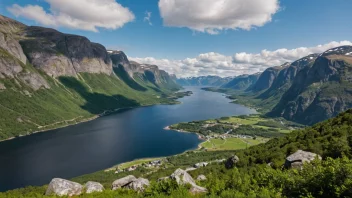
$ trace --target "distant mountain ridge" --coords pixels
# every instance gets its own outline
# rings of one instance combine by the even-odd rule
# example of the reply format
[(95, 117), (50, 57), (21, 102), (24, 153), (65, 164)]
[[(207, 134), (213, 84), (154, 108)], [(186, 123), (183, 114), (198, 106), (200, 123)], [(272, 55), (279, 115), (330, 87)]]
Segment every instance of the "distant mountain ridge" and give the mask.
[(218, 76), (212, 76), (208, 75), (210, 76), (191, 77), (183, 78), (176, 79), (178, 80), (176, 81), (179, 85), (186, 86), (214, 86), (218, 87), (223, 85), (227, 83), (232, 80), (232, 77), (227, 77), (223, 78)]
[(120, 108), (165, 103), (175, 103), (168, 97), (181, 88), (175, 81), (175, 77), (160, 69), (155, 65), (147, 65), (129, 61), (123, 52), (108, 52), (103, 45), (89, 41), (86, 37), (62, 33), (54, 29), (34, 26), (27, 26), (17, 21), (0, 15), (0, 113), (0, 140), (29, 134), (35, 131), (40, 131), (68, 125), (89, 119), (98, 115), (102, 115)]
[[(301, 123), (310, 125), (338, 115), (340, 113), (352, 108), (352, 46), (342, 46), (330, 49), (320, 54), (312, 54), (291, 63), (285, 63), (284, 65), (268, 68), (261, 74), (255, 83), (246, 89), (237, 86), (223, 85), (222, 88), (244, 91), (246, 96), (239, 98), (243, 101), (249, 101), (259, 107), (265, 107), (269, 109), (268, 116), (281, 116), (287, 119)], [(235, 82), (244, 77), (237, 77), (233, 81)]]

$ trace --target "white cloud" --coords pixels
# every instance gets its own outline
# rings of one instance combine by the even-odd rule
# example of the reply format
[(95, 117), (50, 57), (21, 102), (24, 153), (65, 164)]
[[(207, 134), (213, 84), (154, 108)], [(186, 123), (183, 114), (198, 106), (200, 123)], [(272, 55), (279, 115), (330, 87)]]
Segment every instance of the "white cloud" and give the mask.
[(117, 29), (121, 27), (125, 24), (134, 20), (135, 16), (129, 9), (122, 6), (114, 0), (45, 0), (50, 6), (50, 12), (45, 11), (43, 7), (36, 5), (27, 5), (22, 7), (16, 4), (6, 9), (17, 17), (21, 16), (31, 20), (33, 20), (42, 25), (57, 27), (65, 27), (90, 31), (98, 32), (98, 28)]
[(334, 41), (329, 43), (312, 47), (301, 47), (294, 49), (279, 49), (274, 51), (264, 50), (256, 54), (243, 52), (241, 53), (237, 53), (233, 56), (228, 56), (213, 52), (201, 54), (194, 58), (188, 58), (181, 60), (157, 59), (152, 57), (140, 58), (130, 58), (130, 59), (140, 63), (157, 65), (162, 69), (166, 70), (167, 72), (175, 74), (179, 77), (201, 76), (208, 75), (216, 75), (224, 77), (231, 76), (235, 76), (243, 74), (251, 74), (263, 71), (269, 67), (281, 65), (287, 62), (292, 62), (313, 53), (321, 53), (329, 49), (344, 45), (352, 45), (352, 42), (346, 41), (336, 42)]
[(159, 9), (165, 25), (175, 27), (186, 27), (196, 31), (205, 32), (212, 34), (217, 34), (219, 31), (229, 29), (242, 29), (249, 30), (255, 27), (260, 27), (272, 20), (272, 16), (280, 10), (279, 0), (159, 0)]
[(152, 25), (151, 18), (152, 12), (150, 12), (146, 11), (145, 14), (144, 20), (142, 21), (146, 22), (150, 25)]

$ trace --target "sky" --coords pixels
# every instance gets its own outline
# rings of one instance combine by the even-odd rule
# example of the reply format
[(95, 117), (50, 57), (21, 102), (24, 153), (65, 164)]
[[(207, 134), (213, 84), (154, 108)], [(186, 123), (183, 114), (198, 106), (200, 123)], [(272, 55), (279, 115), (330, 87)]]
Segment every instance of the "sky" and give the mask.
[(16, 19), (25, 24), (55, 28), (64, 33), (76, 34), (85, 36), (93, 42), (101, 43), (108, 49), (124, 51), (130, 59), (141, 63), (156, 64), (161, 68), (180, 77), (211, 75), (218, 75), (224, 77), (261, 72), (267, 68), (296, 60), (312, 53), (320, 53), (328, 49), (342, 45), (352, 45), (352, 17), (350, 13), (352, 9), (352, 0), (73, 0), (0, 0), (0, 14)]

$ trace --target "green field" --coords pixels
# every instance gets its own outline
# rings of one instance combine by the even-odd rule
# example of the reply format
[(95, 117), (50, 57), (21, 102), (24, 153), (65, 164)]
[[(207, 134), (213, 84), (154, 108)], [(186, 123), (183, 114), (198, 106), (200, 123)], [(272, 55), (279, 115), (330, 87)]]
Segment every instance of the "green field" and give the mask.
[(200, 144), (200, 146), (209, 151), (226, 150), (234, 150), (245, 149), (251, 146), (252, 146), (267, 142), (270, 139), (264, 138), (256, 138), (254, 141), (254, 139), (234, 138), (228, 138), (226, 139), (210, 139)]
[(181, 123), (175, 124), (170, 126), (170, 129), (197, 133), (204, 136), (217, 135), (221, 135), (226, 133), (231, 130), (230, 135), (244, 135), (253, 137), (257, 137), (270, 138), (279, 137), (290, 132), (295, 129), (300, 128), (300, 125), (287, 121), (281, 118), (269, 118), (259, 115), (253, 115), (247, 116), (242, 116), (223, 117), (218, 119), (205, 120), (201, 121), (196, 121), (185, 123)]

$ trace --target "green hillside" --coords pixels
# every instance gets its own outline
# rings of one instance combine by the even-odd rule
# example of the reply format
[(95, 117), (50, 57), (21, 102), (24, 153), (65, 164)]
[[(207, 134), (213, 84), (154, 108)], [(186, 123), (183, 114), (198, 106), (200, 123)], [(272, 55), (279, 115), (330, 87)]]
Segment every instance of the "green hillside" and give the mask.
[[(110, 76), (103, 74), (80, 73), (78, 78), (70, 77), (59, 77), (57, 80), (42, 73), (40, 75), (44, 77), (50, 86), (50, 89), (40, 89), (35, 91), (16, 77), (12, 79), (0, 79), (0, 82), (6, 86), (6, 89), (0, 91), (0, 107), (1, 111), (0, 120), (0, 140), (6, 139), (12, 137), (29, 134), (34, 131), (45, 130), (76, 123), (88, 119), (92, 118), (107, 111), (112, 111), (119, 108), (142, 106), (164, 103), (176, 103), (168, 99), (164, 96), (172, 95), (172, 91), (165, 88), (160, 90), (152, 84), (136, 84), (144, 89), (136, 90), (120, 79), (114, 74)], [(30, 65), (26, 65), (25, 68), (36, 72), (34, 68)]]

